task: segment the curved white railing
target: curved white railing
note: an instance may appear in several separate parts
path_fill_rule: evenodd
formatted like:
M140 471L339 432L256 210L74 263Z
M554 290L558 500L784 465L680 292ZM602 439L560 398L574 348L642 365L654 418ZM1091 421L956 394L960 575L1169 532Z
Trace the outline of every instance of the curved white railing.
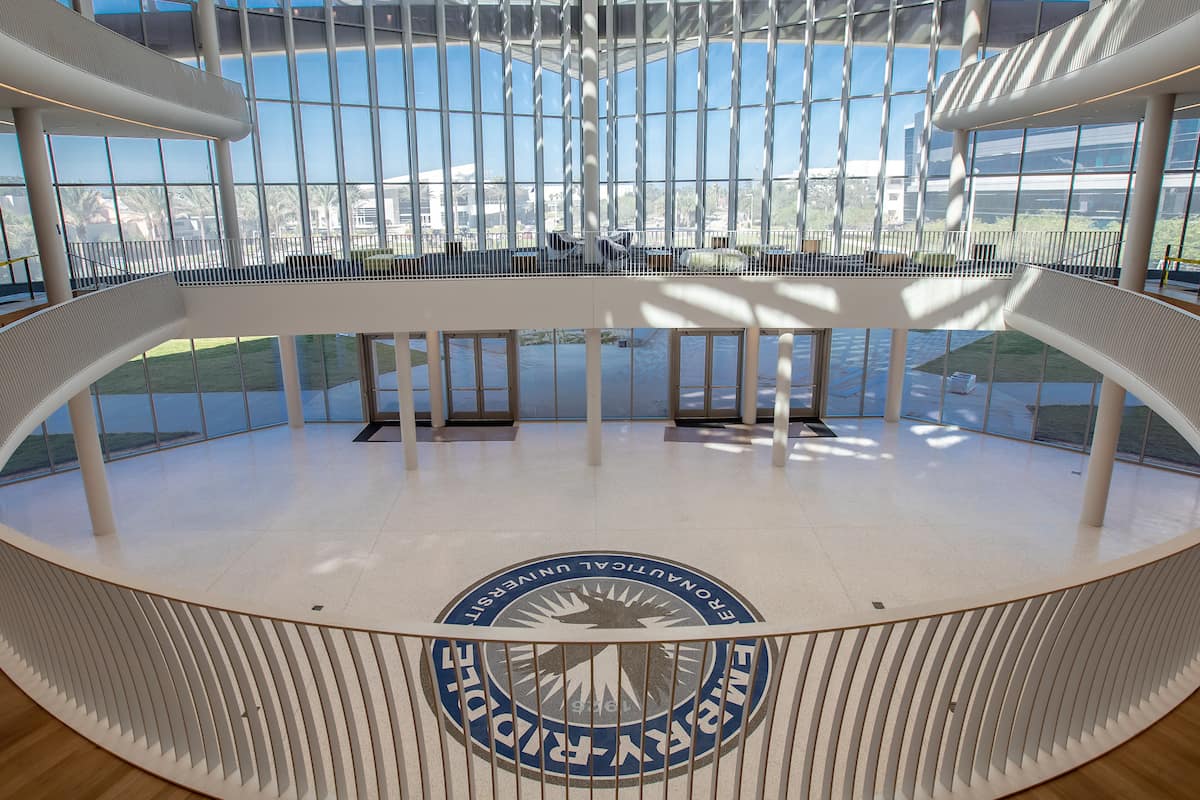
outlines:
M172 275L165 274L132 281L108 290L86 294L69 302L42 310L0 330L0 465L6 461L26 435L71 397L128 359L180 333L184 329L185 311L181 292Z
M1149 296L1058 271L1026 266L1017 269L1004 309L1006 324L1042 340L1112 378L1137 396L1179 432L1193 448L1200 449L1200 364L1189 355L1200 351L1200 317Z
M17 534L0 536L0 666L52 713L104 747L166 778L222 797L583 797L600 785L621 796L733 798L842 797L996 797L1078 766L1152 723L1200 684L1200 533L1075 575L1071 579L963 602L804 625L757 623L707 627L607 630L520 629L354 620L320 613L292 617L179 594L72 557ZM622 745L604 748L595 704L568 702L552 688L581 682L621 688L623 701L612 705ZM51 329L42 330L51 339L40 357L81 364ZM534 697L522 711L507 701L522 682ZM581 651L591 675L571 671ZM615 791L610 775L616 763L625 766ZM669 672L651 682L651 660ZM0 353L5 352L12 329L0 330ZM1116 293L1114 288L1091 282L1089 290Z

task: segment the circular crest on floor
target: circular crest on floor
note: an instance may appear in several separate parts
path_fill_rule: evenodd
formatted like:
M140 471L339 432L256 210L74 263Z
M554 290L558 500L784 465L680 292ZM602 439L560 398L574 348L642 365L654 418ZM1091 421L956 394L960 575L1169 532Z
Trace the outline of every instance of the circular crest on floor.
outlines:
M479 643L437 640L429 651L439 711L458 737L466 728L477 752L500 763L560 779L644 779L710 759L714 752L734 745L744 720L753 721L763 702L775 660L770 643L761 639L671 642L671 628L724 625L762 621L761 616L741 595L711 575L666 559L623 552L575 552L537 559L511 566L474 583L444 609L437 621L465 625L535 630L540 638L559 629L566 634L559 644ZM661 630L657 644L606 644L600 631L589 644L567 641L579 631L640 629ZM520 641L523 631L513 630L513 640Z

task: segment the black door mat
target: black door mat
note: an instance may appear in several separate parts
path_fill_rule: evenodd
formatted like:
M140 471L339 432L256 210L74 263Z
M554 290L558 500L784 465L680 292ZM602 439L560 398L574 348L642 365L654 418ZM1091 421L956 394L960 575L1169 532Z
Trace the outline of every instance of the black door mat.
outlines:
M715 442L746 445L773 439L773 427L769 424L759 424L751 426L740 423L710 423L701 425L678 425L664 429L664 441L675 442L698 442L702 443ZM836 437L835 433L820 420L805 421L793 420L789 425L788 438L821 438Z
M457 425L435 428L428 426L418 426L416 430L418 442L476 442L493 441L508 442L515 441L519 428L510 424L504 425ZM401 429L399 423L387 422L369 423L354 439L353 442L401 442Z

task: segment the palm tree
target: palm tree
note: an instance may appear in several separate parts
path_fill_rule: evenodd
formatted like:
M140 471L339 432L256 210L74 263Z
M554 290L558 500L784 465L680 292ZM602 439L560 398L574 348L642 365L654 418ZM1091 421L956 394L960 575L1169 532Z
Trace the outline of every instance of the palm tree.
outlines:
M108 209L105 198L98 189L88 187L65 187L60 189L59 196L62 214L69 231L76 239L86 241L88 225L108 221Z
M208 186L184 186L171 188L170 201L174 238L191 238L191 234L198 233L201 238L214 238L217 232L210 227L209 220L215 220L215 212L212 188Z
M308 192L310 223L315 232L318 228L324 233L333 233L340 203L339 191L337 185L319 184L314 184L307 187ZM322 226L319 211L324 212L324 225ZM340 222L335 226L340 228Z
M259 199L256 188L252 186L237 186L235 192L238 214L238 224L242 238L253 238L261 235L261 222L259 214Z
M266 205L267 217L271 235L278 236L294 233L299 218L299 199L297 186L267 186L266 191Z
M167 238L167 217L165 197L162 188L155 186L134 186L130 187L122 187L118 197L121 209L126 214L125 227L128 232L131 223L140 222L146 239L155 240ZM130 237L127 232L126 238L131 239L138 237Z

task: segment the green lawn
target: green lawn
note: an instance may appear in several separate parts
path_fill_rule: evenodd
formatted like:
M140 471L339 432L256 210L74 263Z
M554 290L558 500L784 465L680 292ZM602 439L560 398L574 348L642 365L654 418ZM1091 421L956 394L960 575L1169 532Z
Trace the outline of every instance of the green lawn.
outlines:
M27 472L40 471L48 468L46 448L40 433L27 437L17 449L4 467L2 474L6 477ZM105 440L109 452L117 452L155 448L155 438L152 432L107 433ZM73 434L55 433L48 436L51 455L54 464L61 467L75 461L76 455ZM196 437L199 432L160 432L159 439L165 444L173 440Z
M1087 429L1089 409L1087 405L1050 405L1040 407L1037 412L1037 430L1034 439L1076 445L1084 444L1089 434ZM1146 458L1192 467L1200 466L1200 456L1177 432L1161 419L1156 419L1151 423L1146 442ZM1125 408L1118 445L1119 452L1136 456L1141 450L1142 438L1149 409L1143 406Z
M946 375L958 371L973 373L982 381L1007 382L1038 382L1042 377L1042 358L1045 345L1038 340L1018 332L995 333L950 351L946 368ZM1056 382L1092 382L1099 378L1095 371L1067 355L1051 348L1046 357L1045 380ZM916 369L928 373L941 375L943 358L938 357L919 365ZM996 375L990 376L992 352L994 345L996 349Z
M282 385L275 337L242 337L241 342L241 375L239 371L237 342L232 337L195 340L195 363L194 368L189 340L171 340L147 352L146 371L138 358L119 367L96 383L103 394L141 394L146 392L146 374L148 370L151 390L158 393L188 393L196 391L197 374L202 391L241 391L243 374L247 391L281 390ZM297 337L302 385L333 387L360 379L358 345L356 337L308 335ZM384 349L379 354L379 369L384 372L395 371L394 352ZM413 349L412 363L417 367L426 363L426 352ZM322 345L325 349L324 367L327 375L322 381Z

